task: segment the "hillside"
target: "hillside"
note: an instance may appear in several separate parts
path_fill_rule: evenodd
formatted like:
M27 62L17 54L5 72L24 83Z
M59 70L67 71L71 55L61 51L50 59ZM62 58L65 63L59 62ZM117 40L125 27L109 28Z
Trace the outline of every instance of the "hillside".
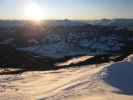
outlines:
M95 100L119 100L117 99L126 100L132 100L133 98L132 93L133 95L133 91L132 82L133 84L132 76L133 74L132 69L133 63L132 61L133 57L131 54L129 57L124 60L120 62L114 63L108 63L92 65L85 65L68 68L58 70L44 71L25 72L21 74L9 75L1 75L0 78L0 96L2 100L13 100L19 98L19 100L34 100L32 99L41 100L74 100L72 99L80 100L84 100L88 99Z
M132 80L133 72L133 45L132 47L133 39L133 31L132 31L125 27L121 28L117 26L92 25L81 22L65 20L66 21L50 21L37 25L30 22L23 22L23 24L11 22L7 26L7 21L5 26L0 26L0 77L0 100L17 100L19 97L19 100L83 100L89 99L94 100L133 100L133 78ZM14 23L13 27L9 26Z

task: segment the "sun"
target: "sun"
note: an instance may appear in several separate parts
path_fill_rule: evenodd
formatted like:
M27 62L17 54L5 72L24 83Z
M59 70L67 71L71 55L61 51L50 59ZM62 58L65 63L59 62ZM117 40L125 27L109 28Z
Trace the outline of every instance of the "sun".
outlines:
M44 13L42 9L38 4L35 3L31 3L26 6L25 7L24 12L25 18L29 20L38 21L43 20L45 16L44 17Z

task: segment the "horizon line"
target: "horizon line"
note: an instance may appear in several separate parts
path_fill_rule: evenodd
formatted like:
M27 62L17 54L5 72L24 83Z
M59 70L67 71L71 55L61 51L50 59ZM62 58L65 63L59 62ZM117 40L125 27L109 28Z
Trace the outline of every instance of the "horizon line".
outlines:
M105 20L103 19L108 20L119 19L133 19L133 18L130 17L128 18L127 17L123 18L125 17L121 18L115 17L117 18L96 18L92 19L94 18L90 19L92 18L84 19L80 18L82 19L72 19L70 18L71 19L67 18L62 19L64 18L59 19L55 19L57 18L53 19L55 18L51 19L42 19L39 21L43 21L56 20ZM0 18L0 21L32 21L32 19L19 19L13 18L15 19L5 18Z

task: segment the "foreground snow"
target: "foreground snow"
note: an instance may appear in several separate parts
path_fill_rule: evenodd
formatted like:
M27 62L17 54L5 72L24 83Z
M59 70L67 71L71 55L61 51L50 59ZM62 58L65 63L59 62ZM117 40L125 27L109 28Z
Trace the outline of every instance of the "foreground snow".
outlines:
M0 99L3 100L37 100L35 99L42 100L133 100L133 85L132 87L133 81L133 77L132 79L133 73L133 54L126 59L120 62L114 63L109 63L98 65L89 65L71 68L50 71L46 71L38 72L39 71L33 72L26 72L20 75L6 75L0 76Z

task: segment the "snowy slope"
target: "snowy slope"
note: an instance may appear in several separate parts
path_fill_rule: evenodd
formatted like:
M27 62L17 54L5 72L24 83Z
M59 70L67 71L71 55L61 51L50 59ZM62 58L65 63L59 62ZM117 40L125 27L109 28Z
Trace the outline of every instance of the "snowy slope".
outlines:
M103 78L106 83L114 87L118 88L120 93L123 94L133 95L133 55L130 55L129 57L122 61L117 63L115 63L108 67L107 68L105 72L105 74L104 78Z
M18 98L22 100L35 100L33 99L40 100L90 100L88 99L95 100L132 100L133 98L133 88L132 84L133 82L132 78L133 74L132 70L133 62L133 57L132 55L120 62L114 63L109 63L98 65L88 65L80 67L73 68L59 69L61 70L44 71L26 72L22 74L14 75L6 75L0 76L0 91L1 89L0 98L3 100L13 100Z

